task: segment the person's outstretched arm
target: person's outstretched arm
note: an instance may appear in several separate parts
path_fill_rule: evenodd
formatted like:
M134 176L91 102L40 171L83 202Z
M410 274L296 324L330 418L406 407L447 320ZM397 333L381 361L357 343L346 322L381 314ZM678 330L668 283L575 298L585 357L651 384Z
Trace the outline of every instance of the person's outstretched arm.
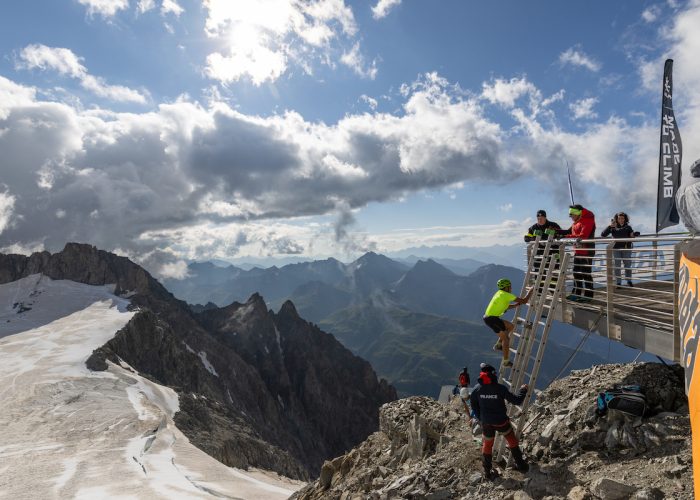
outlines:
M525 383L520 389L518 395L512 393L504 386L502 386L504 390L503 398L507 400L513 404L517 405L521 405L525 399L528 389L528 387Z

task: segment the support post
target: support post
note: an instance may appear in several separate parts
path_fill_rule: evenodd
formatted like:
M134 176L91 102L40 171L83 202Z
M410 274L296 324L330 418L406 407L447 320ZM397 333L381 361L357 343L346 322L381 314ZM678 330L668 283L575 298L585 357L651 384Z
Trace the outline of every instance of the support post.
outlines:
M615 324L614 311L614 292L615 288L614 269L614 254L613 256L614 243L609 243L606 248L606 292L607 328L607 334L608 338L612 338L611 333Z

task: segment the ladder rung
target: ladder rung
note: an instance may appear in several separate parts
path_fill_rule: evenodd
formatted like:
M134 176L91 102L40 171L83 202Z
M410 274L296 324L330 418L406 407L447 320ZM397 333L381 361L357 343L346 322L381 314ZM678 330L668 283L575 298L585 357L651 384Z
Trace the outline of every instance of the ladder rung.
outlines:
M526 319L521 317L516 317L516 322L526 322Z
M542 326L546 326L546 322L540 321L536 322L538 323L538 325Z

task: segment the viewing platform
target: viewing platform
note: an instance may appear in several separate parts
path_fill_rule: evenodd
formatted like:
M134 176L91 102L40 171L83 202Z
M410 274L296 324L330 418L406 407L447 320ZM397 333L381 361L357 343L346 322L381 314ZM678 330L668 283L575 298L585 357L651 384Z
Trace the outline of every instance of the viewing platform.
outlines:
M695 241L694 236L684 233L655 236L642 236L630 239L601 238L586 240L563 239L550 241L552 252L566 253L570 254L569 263L566 269L554 271L559 278L563 275L566 285L554 299L555 307L552 319L584 329L639 350L676 362L681 362L681 342L679 313L680 261L681 254L700 256L700 241ZM574 252L585 244L593 245L595 252L592 263L586 266L590 270L594 295L590 301L571 295L574 284ZM632 249L618 249L624 260L615 259L615 243L632 243ZM544 247L546 240L530 242L527 249L529 258L535 249ZM532 281L541 257L535 256L532 266L526 276ZM626 266L630 268L626 277Z

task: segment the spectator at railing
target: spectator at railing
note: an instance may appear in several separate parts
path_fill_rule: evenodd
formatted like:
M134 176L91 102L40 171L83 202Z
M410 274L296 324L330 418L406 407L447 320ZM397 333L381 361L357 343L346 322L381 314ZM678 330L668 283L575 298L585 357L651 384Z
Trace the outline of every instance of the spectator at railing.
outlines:
M562 228L555 222L547 220L547 215L545 210L538 210L536 215L537 219L537 222L529 228L527 233L524 238L525 242L534 241L537 236L541 236L541 239L547 239L551 235L556 235L558 230Z
M561 228L556 222L548 221L546 211L541 209L537 211L536 216L537 222L529 228L527 233L524 237L524 241L527 242L535 241L537 237L540 236L541 241L546 241L550 235L557 235ZM544 245L540 244L536 252L536 257L533 263L534 271L538 271L540 264L540 257L544 252ZM556 255L558 258L558 252Z
M595 253L595 243L581 242L578 240L587 240L595 237L595 231L596 227L594 214L579 204L569 206L569 215L572 220L572 226L567 230L562 230L558 232L566 238L573 238L577 239L577 243L575 247L573 265L574 287L571 294L567 298L572 301L589 302L593 296L592 260Z
M625 278L629 287L633 286L632 280L631 253L633 247L632 242L626 241L614 242L613 252L614 268L614 274L617 286L622 286L621 272L623 265L625 272ZM615 239L628 239L633 238L639 234L635 232L629 224L629 216L624 212L618 212L611 220L610 224L601 234L602 238L611 235Z

